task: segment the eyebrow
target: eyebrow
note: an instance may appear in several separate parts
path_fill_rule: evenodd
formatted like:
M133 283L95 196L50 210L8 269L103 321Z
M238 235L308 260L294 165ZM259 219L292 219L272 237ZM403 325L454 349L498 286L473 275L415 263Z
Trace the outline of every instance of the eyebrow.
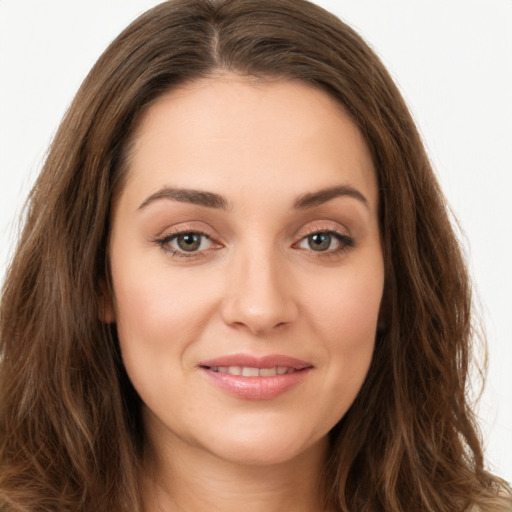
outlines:
M228 203L226 199L220 195L215 193L191 189L186 189L167 187L163 187L163 188L146 198L138 209L143 209L155 201L163 199L173 200L202 206L210 208L224 209L224 210L228 208Z
M369 209L369 205L368 201L364 195L354 187L347 185L341 185L323 189L319 191L310 193L306 193L298 197L294 202L293 207L300 210L318 206L335 198L346 196L356 199L362 203Z
M174 188L165 186L145 199L138 209L140 210L145 208L157 200L166 199L212 208L227 210L229 205L227 199L220 195L215 193L191 189ZM340 185L327 188L314 192L302 194L294 201L293 206L294 209L302 210L318 206L335 198L346 196L356 199L369 209L369 202L363 194L353 187L348 185Z

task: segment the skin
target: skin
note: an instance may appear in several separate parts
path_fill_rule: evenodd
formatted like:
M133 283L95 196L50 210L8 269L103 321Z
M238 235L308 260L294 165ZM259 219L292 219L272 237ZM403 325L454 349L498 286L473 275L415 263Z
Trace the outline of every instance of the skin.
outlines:
M372 356L384 278L378 221L378 190L373 164L363 137L342 107L324 92L298 82L257 82L232 75L222 75L183 86L164 95L147 110L136 132L126 182L113 208L110 254L115 306L106 306L104 321L117 323L122 355L129 376L141 397L148 444L143 480L146 510L235 511L321 511L318 477L326 455L328 431L345 415L364 381ZM200 361L240 353L254 355L281 354L307 361L312 367L297 386L269 400L250 400L231 395L215 386L199 366ZM223 196L227 207L217 208L154 195L165 187L206 191ZM304 208L293 207L303 195L342 185L352 191ZM205 232L209 238L199 236L200 247L183 255L175 233ZM323 233L325 244L318 248L310 234Z

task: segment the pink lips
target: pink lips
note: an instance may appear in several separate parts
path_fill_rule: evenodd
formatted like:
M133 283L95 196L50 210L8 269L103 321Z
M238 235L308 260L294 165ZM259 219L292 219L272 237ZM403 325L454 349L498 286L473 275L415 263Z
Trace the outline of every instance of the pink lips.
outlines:
M257 357L245 354L237 354L200 362L199 367L215 386L235 397L250 400L267 400L277 397L301 383L313 367L310 363L292 357L281 355L269 355L262 357Z

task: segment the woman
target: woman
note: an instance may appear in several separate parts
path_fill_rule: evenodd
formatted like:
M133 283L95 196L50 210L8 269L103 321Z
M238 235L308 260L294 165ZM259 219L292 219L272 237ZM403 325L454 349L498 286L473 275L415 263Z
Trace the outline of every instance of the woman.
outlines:
M441 194L408 111L382 64L353 30L312 4L294 0L179 1L165 2L138 19L115 40L91 71L59 129L42 173L30 197L25 227L3 291L1 317L2 364L0 369L1 445L0 503L4 510L274 510L314 511L509 510L512 504L500 481L484 470L481 449L465 394L472 328L468 278Z

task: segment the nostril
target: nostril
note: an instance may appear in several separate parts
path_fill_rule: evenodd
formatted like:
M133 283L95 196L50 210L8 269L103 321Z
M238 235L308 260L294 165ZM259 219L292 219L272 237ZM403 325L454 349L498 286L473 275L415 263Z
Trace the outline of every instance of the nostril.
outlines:
M221 315L225 323L232 327L239 328L243 327L255 334L262 334L275 329L282 329L295 321L298 317L298 306L295 301L291 280L286 278L281 272L280 276L275 275L275 269L269 262L263 263L259 260L259 265L257 269L255 264L249 265L246 259L242 268L235 266L233 272L233 278L226 292L221 308Z

